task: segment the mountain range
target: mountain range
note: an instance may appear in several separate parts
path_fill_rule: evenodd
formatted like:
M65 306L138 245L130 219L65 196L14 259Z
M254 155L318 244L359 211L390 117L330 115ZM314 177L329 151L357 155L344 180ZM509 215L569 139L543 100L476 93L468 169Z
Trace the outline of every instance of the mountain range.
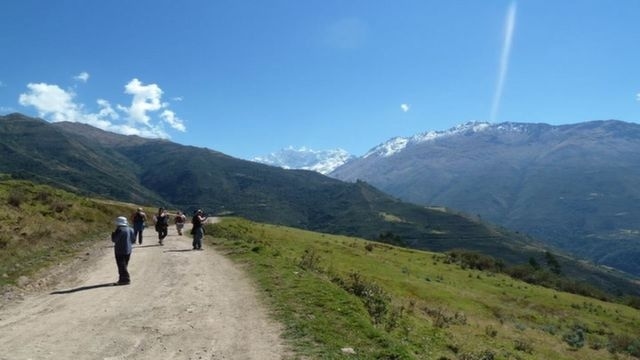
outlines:
M299 148L289 147L262 157L255 157L251 160L261 163L281 167L285 169L298 169L315 171L325 175L330 173L340 166L356 157L351 155L346 151L342 149L326 150L313 150L305 147Z
M347 181L363 180L405 201L433 206L437 205L457 209L469 214L529 235L578 256L640 276L640 187L640 125L612 120L557 126L542 124L507 123L494 124L473 122L461 125L447 131L422 133L411 137L396 137L374 148L362 157L350 161L332 172L330 176Z
M361 237L419 249L442 251L465 249L489 255L508 264L525 264L533 259L543 262L547 251L556 253L566 275L584 280L609 292L640 294L640 288L621 273L576 260L541 244L534 239L446 209L427 207L401 201L362 181L344 182L312 171L290 170L235 158L210 149L181 145L169 141L114 134L84 124L64 122L52 123L18 114L0 116L0 172L14 177L52 185L86 195L157 207L162 206L190 212L199 207L210 214L233 214L257 221L291 226L321 232Z

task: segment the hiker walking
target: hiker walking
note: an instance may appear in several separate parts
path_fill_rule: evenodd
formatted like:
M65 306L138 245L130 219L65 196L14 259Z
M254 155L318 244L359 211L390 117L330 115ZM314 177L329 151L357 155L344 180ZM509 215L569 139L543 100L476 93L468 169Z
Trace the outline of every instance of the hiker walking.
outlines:
M145 213L142 208L138 208L132 217L132 221L134 233L134 239L133 243L135 243L137 238L138 243L141 245L143 241L143 231L146 226L147 217Z
M204 234L204 230L203 225L207 218L204 215L201 209L197 210L192 219L192 226L193 241L192 246L193 244L193 250L202 250L202 241Z
M128 226L127 218L123 216L119 216L115 222L117 227L111 236L112 241L114 244L114 250L116 263L118 268L119 278L115 285L126 285L130 284L130 275L128 271L128 265L132 251L132 244L135 243L135 239L134 230Z
M182 230L186 221L186 217L182 212L178 211L175 217L175 221L176 229L178 233L178 235L182 236Z
M163 246L163 239L167 236L168 232L168 226L169 222L168 215L164 208L160 207L155 217L155 228L158 233L159 244Z

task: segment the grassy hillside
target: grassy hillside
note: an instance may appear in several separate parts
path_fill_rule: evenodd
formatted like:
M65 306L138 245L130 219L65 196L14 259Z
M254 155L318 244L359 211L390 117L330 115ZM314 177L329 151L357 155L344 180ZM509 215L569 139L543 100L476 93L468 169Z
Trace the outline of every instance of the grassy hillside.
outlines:
M50 123L18 114L0 116L0 172L6 172L15 178L28 179L49 184L82 194L155 206L171 206L187 212L200 207L210 213L233 213L252 220L329 233L353 236L425 250L442 251L460 248L477 251L501 259L508 264L525 264L532 258L540 259L545 250L532 239L455 213L431 209L397 200L364 182L347 183L309 171L286 170L234 158L213 150L182 145L163 140L155 140L109 133L83 124L69 123ZM595 285L612 294L640 295L640 287L615 272L582 264L568 257L563 257L563 274Z
M640 358L640 312L633 308L529 285L500 274L462 268L444 254L412 250L350 237L329 235L230 218L207 228L206 241L245 265L248 272L254 276L276 317L286 325L286 336L303 358L409 359L627 359ZM0 177L0 285L14 284L21 276L29 276L46 267L72 258L96 241L104 241L112 229L114 216L130 213L136 205L84 198L55 188Z
M109 198L140 203L160 202L160 197L152 191L140 185L138 179L139 167L113 148L101 146L100 136L95 136L85 141L79 141L79 136L63 131L63 127L50 124L42 120L31 118L18 114L0 116L0 172L10 174L16 178L29 180L54 186L78 193L89 194L95 197ZM121 141L135 142L135 138L120 135Z
M303 356L311 358L408 359L622 359L640 358L640 311L628 307L530 285L500 274L465 269L452 263L442 254L411 250L349 237L328 235L278 226L254 223L238 219L226 219L221 223L207 227L208 241L216 244L220 250L244 264L257 281L277 317L286 324L286 334Z
M0 286L15 283L20 276L29 276L41 269L69 258L88 246L91 242L105 240L113 227L113 220L120 215L129 215L135 208L134 206L85 198L57 189L24 181L7 180L0 177Z

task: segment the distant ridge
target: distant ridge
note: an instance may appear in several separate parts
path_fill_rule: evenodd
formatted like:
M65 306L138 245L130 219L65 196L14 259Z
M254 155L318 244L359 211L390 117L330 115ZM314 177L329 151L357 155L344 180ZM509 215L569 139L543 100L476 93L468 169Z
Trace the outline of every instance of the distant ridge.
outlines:
M549 244L598 263L640 275L640 196L640 125L614 120L607 120L557 126L544 124L506 123L494 124L475 122L464 124L442 132L428 132L405 138L394 138L375 147L364 156L353 160L329 174L345 181L363 180L403 200L422 204L440 205L461 210L506 227L533 235Z
M298 169L315 171L326 175L355 157L343 149L327 150L313 150L305 147L299 148L289 147L270 154L266 156L253 158L254 161L269 165L281 167L285 169Z
M155 207L163 206L190 212L199 207L209 214L234 214L251 220L284 225L321 232L360 237L420 249L439 251L462 249L484 253L510 264L525 264L532 258L543 259L545 251L551 250L556 254L567 276L584 280L608 292L640 294L640 286L634 285L622 274L580 262L552 249L542 247L536 240L444 209L432 209L400 201L361 181L350 183L331 178L312 171L288 170L235 158L213 150L177 144L169 141L111 134L76 123L50 123L22 116L0 116L0 172L17 178L43 182L84 194Z

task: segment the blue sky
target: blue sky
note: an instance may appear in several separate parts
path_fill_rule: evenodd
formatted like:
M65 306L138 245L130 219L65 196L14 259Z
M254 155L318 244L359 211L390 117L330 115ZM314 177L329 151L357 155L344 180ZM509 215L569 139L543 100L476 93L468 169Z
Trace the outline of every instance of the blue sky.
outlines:
M393 136L408 136L431 130L444 130L468 121L570 123L609 118L640 123L640 1L634 0L440 0L354 1L340 0L199 1L137 0L47 0L9 0L0 2L0 114L18 112L52 121L64 120L86 122L108 130L151 137L165 137L181 144L208 147L246 160L291 146L318 150L341 148L357 156Z

